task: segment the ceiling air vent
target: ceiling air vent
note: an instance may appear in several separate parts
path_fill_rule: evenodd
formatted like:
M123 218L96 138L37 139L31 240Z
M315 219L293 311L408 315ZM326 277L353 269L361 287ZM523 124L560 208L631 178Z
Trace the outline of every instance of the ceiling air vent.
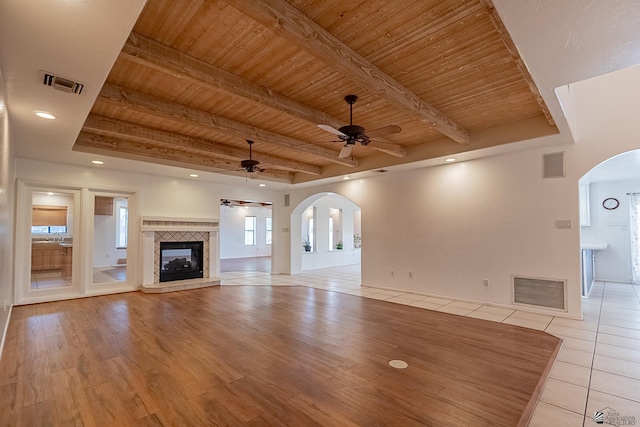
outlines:
M76 94L80 95L84 87L84 84L77 82L51 74L52 73L43 72L43 84L46 86L50 86L57 90L59 90L63 92Z

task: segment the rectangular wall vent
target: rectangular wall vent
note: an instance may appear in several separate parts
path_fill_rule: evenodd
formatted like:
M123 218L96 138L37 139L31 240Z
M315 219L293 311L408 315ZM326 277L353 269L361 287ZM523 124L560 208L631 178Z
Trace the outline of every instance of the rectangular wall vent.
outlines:
M512 276L513 292L513 300L514 304L518 304L555 309L566 311L566 280L537 278L518 276Z
M290 194L284 194L284 206L287 207L290 205Z
M564 152L559 152L555 153L543 154L543 178L556 178L565 176L564 161Z
M71 93L80 95L84 87L84 84L77 82L51 74L52 73L43 72L43 85L53 87L54 89L62 91L67 93Z

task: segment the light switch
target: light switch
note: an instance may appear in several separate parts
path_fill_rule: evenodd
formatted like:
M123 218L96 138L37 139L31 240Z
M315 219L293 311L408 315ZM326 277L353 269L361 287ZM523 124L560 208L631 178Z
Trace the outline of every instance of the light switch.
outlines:
M571 229L572 227L572 221L570 220L556 220L555 223L556 228L559 229Z

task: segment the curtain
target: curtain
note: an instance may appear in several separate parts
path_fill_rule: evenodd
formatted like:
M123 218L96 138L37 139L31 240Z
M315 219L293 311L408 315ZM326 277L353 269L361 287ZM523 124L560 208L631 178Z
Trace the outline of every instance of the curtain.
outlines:
M634 285L640 284L640 194L634 194L636 193L630 195L630 221L631 251L632 281Z

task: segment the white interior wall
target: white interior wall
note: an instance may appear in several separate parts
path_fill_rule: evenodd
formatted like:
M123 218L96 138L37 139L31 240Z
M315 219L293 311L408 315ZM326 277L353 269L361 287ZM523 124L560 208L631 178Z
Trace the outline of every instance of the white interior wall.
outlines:
M292 192L291 197L297 202L320 190L342 194L358 204L362 211L362 280L365 285L507 305L511 304L511 274L567 279L572 297L569 301L569 312L576 316L580 314L579 237L577 229L559 230L555 228L555 219L569 219L577 224L577 182L568 178L542 180L542 154L550 150L538 149L461 163L385 175ZM484 286L484 278L490 281L489 287Z
M266 218L271 217L272 215L271 209L254 207L229 207L221 206L220 211L220 258L225 259L255 257L265 257L271 255L271 245L266 245ZM244 229L245 225L244 221L246 216L256 216L256 246L248 246L244 244Z
M13 248L14 238L14 218L13 211L14 189L13 183L14 169L14 157L12 144L10 140L8 118L5 94L4 77L0 66L0 357L1 357L5 334L9 319L10 307L13 301L13 290L14 254Z
M116 265L119 258L127 258L126 249L116 249L116 242L117 213L115 199L113 215L94 215L94 234L93 267L104 267Z

